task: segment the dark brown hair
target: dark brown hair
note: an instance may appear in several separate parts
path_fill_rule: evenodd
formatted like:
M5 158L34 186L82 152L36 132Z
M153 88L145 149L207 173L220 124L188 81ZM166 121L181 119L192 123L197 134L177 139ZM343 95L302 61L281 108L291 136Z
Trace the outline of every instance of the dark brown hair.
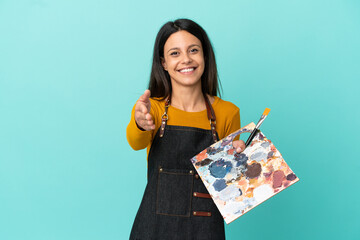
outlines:
M178 20L166 22L159 31L156 38L154 47L152 67L149 85L149 89L151 92L151 97L158 97L163 99L169 96L172 91L171 81L168 72L164 70L161 61L164 56L164 47L165 43L170 36L172 34L181 30L185 30L199 39L203 48L205 66L203 74L201 78L202 92L209 95L214 96L220 95L218 76L215 57L211 43L204 29L192 20L186 19L176 19Z

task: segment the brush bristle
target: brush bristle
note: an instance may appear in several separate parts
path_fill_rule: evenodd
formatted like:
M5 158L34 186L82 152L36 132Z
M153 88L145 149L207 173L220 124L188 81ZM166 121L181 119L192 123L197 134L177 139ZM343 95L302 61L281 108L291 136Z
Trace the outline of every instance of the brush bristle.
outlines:
M263 113L263 115L267 116L269 113L271 109L268 108L267 107Z

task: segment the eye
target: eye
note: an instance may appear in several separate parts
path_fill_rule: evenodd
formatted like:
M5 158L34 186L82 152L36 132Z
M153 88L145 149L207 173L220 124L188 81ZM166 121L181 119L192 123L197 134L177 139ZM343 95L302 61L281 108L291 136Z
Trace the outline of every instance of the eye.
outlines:
M199 51L197 48L194 48L190 50L191 53L195 53Z
M172 52L171 51L170 55L174 56L178 55L178 52L176 51Z

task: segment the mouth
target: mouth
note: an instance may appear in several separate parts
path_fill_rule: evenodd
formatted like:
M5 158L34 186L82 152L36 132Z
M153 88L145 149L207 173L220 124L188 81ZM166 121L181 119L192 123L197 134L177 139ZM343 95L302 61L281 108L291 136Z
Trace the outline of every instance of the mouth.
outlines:
M188 68L184 68L177 71L181 73L184 74L190 74L195 71L196 67L186 67Z

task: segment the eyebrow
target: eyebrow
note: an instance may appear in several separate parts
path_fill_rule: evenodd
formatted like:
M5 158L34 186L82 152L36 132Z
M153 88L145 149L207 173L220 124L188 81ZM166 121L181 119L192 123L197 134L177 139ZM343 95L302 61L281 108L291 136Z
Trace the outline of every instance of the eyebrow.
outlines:
M201 48L200 45L196 44L193 44L188 47L189 48L190 48L194 46L199 46L197 47ZM167 51L168 52L172 50L180 49L177 47L173 48L172 48Z

